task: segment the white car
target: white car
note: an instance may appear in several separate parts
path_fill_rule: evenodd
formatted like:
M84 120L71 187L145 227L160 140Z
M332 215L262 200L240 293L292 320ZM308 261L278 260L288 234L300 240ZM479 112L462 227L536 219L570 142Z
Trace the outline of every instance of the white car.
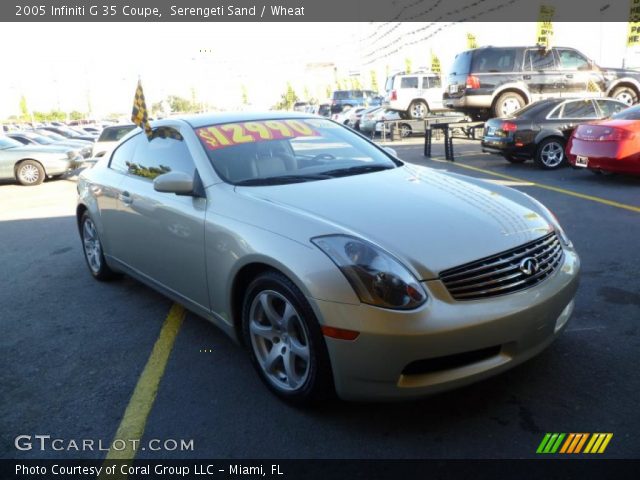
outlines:
M119 125L109 126L103 129L98 139L93 146L92 157L95 158L100 158L111 152L111 151L125 135L135 128L135 125L131 124L125 124L123 125Z
M331 119L339 123L344 125L351 126L351 123L350 123L352 115L356 114L365 110L365 107L352 107L354 108L349 108L342 111L343 112L337 113L332 115Z
M443 90L439 74L428 72L418 72L410 74L399 73L391 76L387 79L385 90L386 94L383 101L383 105L388 109L405 113L406 118L421 119L425 117L431 112L437 112L446 111L447 109L443 104Z

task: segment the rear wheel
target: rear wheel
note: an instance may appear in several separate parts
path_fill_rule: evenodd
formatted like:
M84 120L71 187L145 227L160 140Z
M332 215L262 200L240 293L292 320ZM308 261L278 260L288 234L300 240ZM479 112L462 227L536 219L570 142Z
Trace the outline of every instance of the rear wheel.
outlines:
M624 86L615 89L612 94L612 98L613 98L628 105L632 105L638 102L638 95L636 91L632 88Z
M496 117L505 117L509 116L521 108L526 104L525 99L519 94L515 92L505 92L498 97L494 106L494 113Z
M120 276L108 266L105 260L102 247L95 224L86 210L81 217L80 232L85 260L93 277L101 281L109 280Z
M541 168L550 170L559 168L566 163L565 146L565 140L555 137L544 139L539 145L536 152L535 161L537 165Z
M32 160L24 160L16 167L16 179L21 185L28 186L40 185L45 179L45 170L39 162Z
M252 281L244 298L242 315L243 335L253 365L262 380L271 391L281 398L292 403L308 403L326 398L334 390L328 354L318 322L308 302L300 290L285 276L274 271L262 274Z
M428 115L429 111L428 107L425 101L417 100L412 102L408 110L408 114L411 119L423 119Z

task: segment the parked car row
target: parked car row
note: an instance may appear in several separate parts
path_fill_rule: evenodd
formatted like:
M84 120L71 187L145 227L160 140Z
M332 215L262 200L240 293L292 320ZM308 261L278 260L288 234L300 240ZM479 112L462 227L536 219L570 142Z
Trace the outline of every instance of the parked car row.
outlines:
M111 151L121 138L134 128L134 124L108 126L103 128L99 126L70 126L58 123L35 126L38 128L10 128L0 138L0 179L14 179L23 185L38 185L47 178L54 178L78 167L89 158L99 158Z

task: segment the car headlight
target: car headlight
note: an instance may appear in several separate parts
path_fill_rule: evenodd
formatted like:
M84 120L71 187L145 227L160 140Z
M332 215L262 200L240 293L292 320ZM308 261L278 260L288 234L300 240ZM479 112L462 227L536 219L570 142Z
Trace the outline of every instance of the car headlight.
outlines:
M406 268L388 253L364 240L344 235L329 235L310 239L313 243L325 253L338 267L348 280L363 303L391 309L413 309L423 304L427 299L427 295L420 283Z
M79 154L77 151L71 150L67 152L67 155L68 159L72 160L76 158Z

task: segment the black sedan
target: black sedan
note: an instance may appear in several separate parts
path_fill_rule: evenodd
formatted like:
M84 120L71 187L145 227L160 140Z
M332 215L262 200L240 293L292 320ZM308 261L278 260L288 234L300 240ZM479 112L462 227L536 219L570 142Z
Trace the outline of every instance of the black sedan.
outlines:
M88 134L84 135L68 127L62 126L45 126L41 128L43 129L60 135L69 139L78 140L83 140L93 142L95 142L97 136Z
M517 111L508 117L491 119L486 122L481 146L484 152L499 154L511 163L521 163L532 158L541 169L556 169L566 164L565 146L568 139L575 128L579 124L606 118L628 107L628 105L619 101L607 98L591 98L581 99L553 98L535 102Z

